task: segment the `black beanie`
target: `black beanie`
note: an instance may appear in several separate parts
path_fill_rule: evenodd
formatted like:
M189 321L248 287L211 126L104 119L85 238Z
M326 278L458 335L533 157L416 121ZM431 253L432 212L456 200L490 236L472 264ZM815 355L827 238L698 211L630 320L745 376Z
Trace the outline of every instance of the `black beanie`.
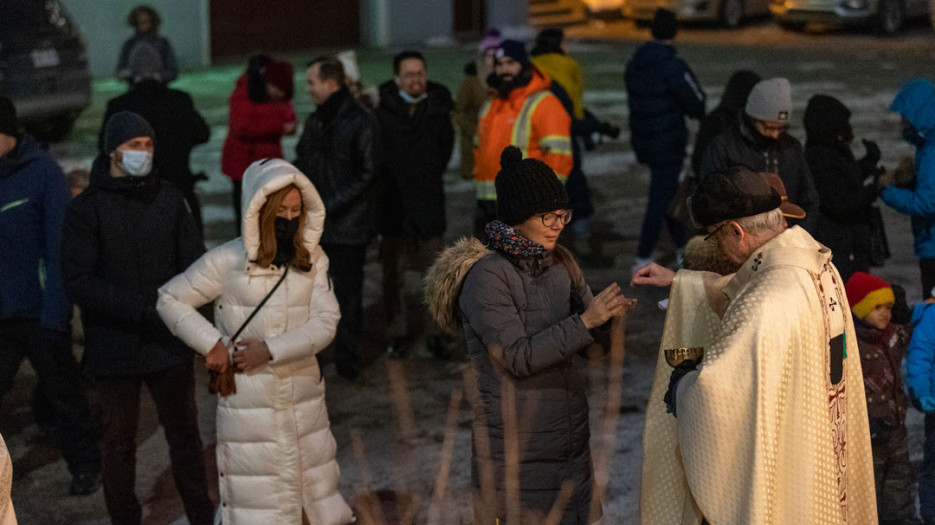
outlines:
M677 22L675 13L667 9L659 8L655 12L651 25L651 34L655 40L670 40L675 37L677 30Z
M15 107L12 102L12 101L5 97L0 96L0 133L11 136L17 135L19 128Z
M503 150L500 161L501 169L498 173L495 182L497 197L497 216L500 221L512 226L522 223L534 215L568 208L568 196L563 184L547 164L537 159L523 159L520 149L511 145Z
M500 45L496 52L496 58L509 57L521 64L524 70L531 68L532 65L529 56L523 43L515 40L504 40Z
M114 151L123 143L134 138L145 136L155 139L155 132L149 123L142 117L134 112L126 111L122 111L113 115L107 120L104 137L103 152L108 154Z

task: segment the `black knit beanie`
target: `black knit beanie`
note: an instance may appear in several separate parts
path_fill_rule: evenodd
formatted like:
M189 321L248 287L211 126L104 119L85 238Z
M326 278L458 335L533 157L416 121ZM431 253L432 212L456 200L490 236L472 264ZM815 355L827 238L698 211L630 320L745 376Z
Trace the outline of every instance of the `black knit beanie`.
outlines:
M134 138L145 136L155 139L155 132L149 123L142 116L130 111L122 111L113 115L107 120L104 137L103 152L108 154L114 151L123 143Z
M501 169L498 173L495 182L497 197L497 216L500 221L512 226L519 224L536 214L545 213L567 208L569 199L563 184L547 164L537 159L523 159L520 149L511 145L503 150L500 161Z
M15 107L10 99L0 96L0 133L11 136L16 136L19 130L19 128L16 111Z
M675 37L677 30L677 21L675 13L667 9L660 8L655 11L653 19L651 23L651 34L655 40L671 40Z

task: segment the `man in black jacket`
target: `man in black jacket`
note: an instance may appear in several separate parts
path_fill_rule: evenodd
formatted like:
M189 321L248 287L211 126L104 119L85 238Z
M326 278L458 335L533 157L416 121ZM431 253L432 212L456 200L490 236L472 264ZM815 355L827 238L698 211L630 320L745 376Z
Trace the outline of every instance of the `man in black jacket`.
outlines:
M453 105L450 93L444 86L427 80L426 62L421 52L405 51L393 57L394 78L380 86L380 104L376 111L383 137L383 184L381 188L379 232L382 236L381 255L383 271L383 293L390 343L387 349L391 356L400 357L406 354L403 338L407 336L410 314L405 294L406 270L410 268L424 270L444 246L442 236L446 227L446 215L443 176L453 149L454 133L450 115ZM444 354L444 347L435 330L426 327L429 335L426 343L429 350L438 355Z
M310 63L306 72L306 90L318 108L308 118L296 148L297 158L294 164L306 174L316 187L326 207L326 218L320 244L332 262L330 271L342 315L336 334L335 362L340 375L351 380L359 375L357 356L362 328L362 309L363 273L367 245L373 235L375 204L375 172L378 166L378 125L374 114L357 102L345 86L345 77L342 63L332 57L318 57Z
M192 148L208 141L210 134L208 125L194 107L191 96L182 91L171 89L166 85L166 74L158 51L150 44L143 42L136 45L130 54L129 67L131 72L129 92L108 101L98 141L99 149L103 148L106 123L112 115L122 111L131 111L141 116L152 125L159 142L153 161L154 172L158 177L171 183L183 192L198 227L202 232L202 221L200 207L194 189L196 181L191 171L189 161Z
M788 133L793 109L790 84L786 78L773 78L758 82L748 96L744 110L733 126L713 139L707 147L702 157L699 175L702 180L711 172L724 170L733 165L742 164L757 172L777 173L782 180L790 201L798 204L807 214L803 225L810 230L817 216L818 196L801 143Z
M666 217L666 212L678 188L678 180L683 167L688 134L685 120L686 116L700 120L705 114L705 95L692 71L682 59L678 57L672 43L677 31L677 21L674 13L665 9L657 9L651 27L653 40L642 44L635 52L627 64L624 76L628 97L632 146L639 162L648 165L651 174L648 201L643 221L637 255L633 266L634 270L653 262L652 255L664 221L679 252L687 241L687 234L676 220Z
M188 267L204 252L200 234L180 191L151 174L154 130L141 116L127 111L113 115L106 125L102 151L93 163L90 187L69 204L65 221L62 265L67 295L81 308L87 342L83 364L94 376L101 400L104 427L103 452L105 501L113 524L140 524L142 508L135 494L136 437L139 415L141 385L145 382L154 402L168 443L176 486L182 497L190 524L212 524L214 507L208 495L203 449L198 428L194 390L193 353L179 340L173 337L155 310L158 287Z

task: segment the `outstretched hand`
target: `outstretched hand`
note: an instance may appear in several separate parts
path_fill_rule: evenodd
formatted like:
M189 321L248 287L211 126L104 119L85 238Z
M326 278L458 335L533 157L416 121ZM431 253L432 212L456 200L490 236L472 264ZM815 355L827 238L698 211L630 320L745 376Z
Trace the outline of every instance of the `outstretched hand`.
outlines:
M607 322L610 318L625 315L627 311L636 306L636 299L628 299L621 292L620 286L616 283L612 283L595 297L587 308L580 316L582 321L587 329L592 329L602 325Z
M633 275L630 286L643 285L648 285L660 287L670 286L674 279L676 273L655 263L650 263L636 271Z

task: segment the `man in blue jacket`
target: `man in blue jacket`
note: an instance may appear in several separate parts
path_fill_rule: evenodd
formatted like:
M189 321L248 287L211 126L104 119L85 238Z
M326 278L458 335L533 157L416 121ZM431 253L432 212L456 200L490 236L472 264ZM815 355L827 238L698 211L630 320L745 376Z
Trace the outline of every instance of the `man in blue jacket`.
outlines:
M687 235L675 220L666 219L666 212L678 187L678 180L683 166L688 135L685 116L700 120L704 117L706 97L696 77L686 63L678 57L672 43L677 31L677 22L674 12L664 9L657 9L650 28L654 40L641 44L625 67L625 78L630 116L631 142L638 161L649 166L651 175L648 203L644 217L634 270L653 262L652 253L661 230L664 218L679 253L687 240Z
M901 115L903 126L902 137L915 147L916 179L914 189L902 188L887 184L882 187L881 198L889 206L895 210L911 217L915 251L920 260L923 299L930 297L935 281L935 84L928 80L920 79L909 82L901 89L889 109Z
M14 106L9 99L0 96L0 399L12 388L14 378L24 357L28 358L36 372L45 398L51 403L55 414L56 438L72 475L71 495L93 494L100 485L101 458L97 443L98 432L83 391L78 367L71 350L71 305L65 297L60 266L60 248L64 215L71 195L63 172L52 157L30 136L20 132Z

